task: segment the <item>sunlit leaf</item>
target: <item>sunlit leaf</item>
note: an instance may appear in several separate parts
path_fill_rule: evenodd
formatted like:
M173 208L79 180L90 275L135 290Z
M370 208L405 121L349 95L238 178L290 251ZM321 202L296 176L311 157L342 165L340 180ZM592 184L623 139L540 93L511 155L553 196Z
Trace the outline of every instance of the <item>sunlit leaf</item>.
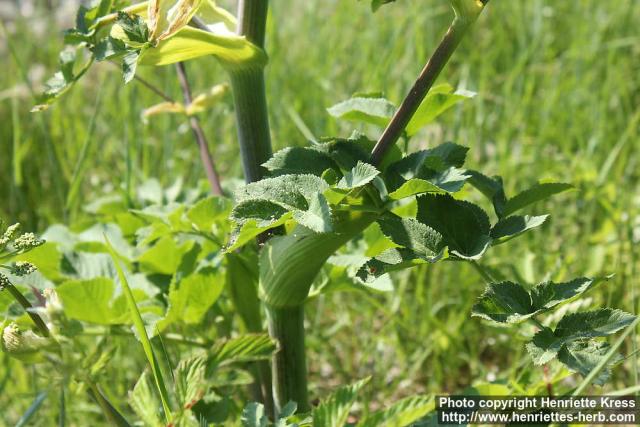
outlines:
M335 391L326 399L322 400L320 404L314 409L312 414L314 427L343 427L345 424L349 415L349 412L355 401L360 391L369 380L368 378L350 385L342 387Z
M636 316L621 311L607 308L592 311L569 314L564 316L553 331L548 328L541 329L526 346L535 364L539 365L546 363L557 356L563 346L574 341L588 338L603 337L610 335L622 329L630 324L635 320Z

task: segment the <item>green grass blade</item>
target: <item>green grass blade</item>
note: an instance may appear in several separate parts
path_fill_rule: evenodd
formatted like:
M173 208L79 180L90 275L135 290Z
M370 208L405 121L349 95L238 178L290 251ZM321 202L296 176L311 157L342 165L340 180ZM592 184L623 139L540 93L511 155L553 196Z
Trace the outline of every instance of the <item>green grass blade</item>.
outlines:
M628 335L631 334L640 323L640 316L637 316L635 320L631 323L618 339L611 347L605 356L600 362L584 379L580 385L576 388L572 394L574 396L580 395L588 385L592 383L593 381L606 366L609 361L617 354L617 350L622 344Z
M45 392L40 392L34 401L23 415L16 424L16 427L21 427L26 425L31 418L38 410L46 398L48 394Z
M94 130L95 130L96 119L99 113L102 96L102 89L99 89L95 102L92 115L87 128L85 139L74 168L72 179L66 199L65 209L68 213L74 205L78 197L80 188L86 167L87 159L89 158L88 154L92 146ZM103 88L102 84L98 87Z
M162 373L153 349L140 313L138 309L132 292L128 284L128 282L120 265L116 252L105 235L105 240L113 261L119 278L122 285L124 295L131 314L134 326L141 343L150 366L160 395L167 423L171 421L172 415L169 404L169 397Z

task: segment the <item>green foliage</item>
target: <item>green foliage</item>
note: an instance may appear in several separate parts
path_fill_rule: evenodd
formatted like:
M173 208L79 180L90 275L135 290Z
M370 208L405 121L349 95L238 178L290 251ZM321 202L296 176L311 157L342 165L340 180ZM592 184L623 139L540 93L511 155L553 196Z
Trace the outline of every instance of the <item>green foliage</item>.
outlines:
M342 387L335 391L325 400L313 410L313 425L319 427L340 427L345 425L351 409L361 389L365 386L369 379L367 378L351 385Z
M332 116L339 119L375 125L381 127L386 127L398 108L386 98L366 97L360 95L341 102L327 109L328 113ZM431 123L439 116L459 102L474 97L475 93L463 90L455 91L449 84L442 84L433 87L422 102L406 127L405 132L410 137L419 132L422 128ZM372 4L374 12L380 5L391 2L387 0L380 1L376 0Z
M609 356L609 345L605 342L593 340L595 338L608 336L631 324L637 317L621 311L606 308L593 311L565 314L553 330L540 324L535 317L580 297L602 279L579 278L563 283L543 282L528 291L521 285L511 282L491 283L473 308L473 315L498 323L518 323L531 319L541 328L526 346L529 353L535 364L544 364L556 358L571 370L586 376L602 362L606 364L599 376L593 378L595 384L603 385L610 375L610 367L621 359L620 355Z
M550 281L541 283L529 291L519 284L511 282L494 283L490 284L479 299L478 303L474 306L472 315L496 322L503 323L518 323L550 310L560 304L568 302L580 296L590 289L602 279L577 278L568 282L556 283Z
M411 425L422 418L429 413L435 410L435 403L433 398L429 396L420 396L419 395L405 398L393 404L389 407L371 414L357 423L357 427L374 427L382 425L390 427L399 427Z

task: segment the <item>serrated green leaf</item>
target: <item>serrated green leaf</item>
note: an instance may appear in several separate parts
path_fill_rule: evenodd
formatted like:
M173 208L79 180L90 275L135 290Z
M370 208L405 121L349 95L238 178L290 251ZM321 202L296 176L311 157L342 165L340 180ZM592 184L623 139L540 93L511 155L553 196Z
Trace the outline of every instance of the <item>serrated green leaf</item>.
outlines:
M228 244L225 248L225 253L229 253L240 248L254 239L259 235L269 230L280 226L292 218L292 213L287 213L279 218L277 221L268 223L268 225L263 226L259 226L255 220L249 220L243 223L242 226L233 233Z
M351 385L342 387L337 390L324 400L314 409L312 414L314 427L343 427L345 424L349 415L349 412L355 401L360 391L369 380L369 377Z
M450 142L446 142L433 148L412 153L389 166L389 172L399 175L406 180L413 178L427 178L431 176L433 172L440 172L452 167L461 167L464 163L468 151L468 147L461 146Z
M179 321L189 325L200 323L205 314L218 299L224 287L224 276L219 272L208 268L197 273L190 274L178 281L174 280L171 284L168 297L168 303L169 307L165 316L158 324L158 329L162 330L172 323Z
M184 360L181 360L176 369L175 375L176 395L178 402L183 409L189 409L195 405L203 396L206 391L205 368L206 362L206 358L200 355L197 355Z
M133 15L123 11L118 11L116 23L112 29L112 37L116 38L122 41L126 44L132 45L132 47L139 48L143 45L148 42L150 37L149 30L146 23L142 17L138 15Z
M414 178L407 181L396 190L389 194L389 197L394 200L398 200L420 194L427 193L433 193L444 194L446 191L432 183L422 179Z
M272 175L301 174L312 174L317 176L321 176L325 170L332 170L338 167L328 154L315 147L289 147L275 153L263 166L270 171Z
M557 356L562 346L574 341L589 338L609 336L635 321L636 316L617 310L607 308L586 312L582 312L565 315L559 323L554 331L548 328L541 329L526 346L535 364L544 364Z
M211 351L211 355L209 361L213 366L218 366L233 363L248 362L269 359L276 349L275 342L266 334L248 334L225 340L221 340L216 343Z
M384 251L380 254L369 260L357 270L356 276L364 283L370 285L387 273L412 267L423 264L436 262L440 257L433 259L426 259L420 256L411 250L403 248L392 248Z
M556 283L548 281L540 283L529 292L522 286L512 282L495 283L488 285L478 302L473 307L471 315L500 323L518 323L533 317L561 304L572 300L589 290L602 279L577 278L568 282Z
M444 246L441 235L430 227L421 223L413 218L403 218L391 213L387 213L377 220L382 232L386 236L396 244L404 247L412 251L426 260L434 260L440 257Z
M158 273L168 275L173 275L177 270L183 256L193 248L195 241L186 241L179 245L171 235L166 235L161 238L152 246L141 254L137 260L140 264L141 270L151 273Z
M448 246L451 254L463 259L478 259L485 252L491 241L489 220L485 212L478 206L468 202L457 200L449 195L425 194L418 197L418 210L417 217L418 221L430 227L442 235L444 243Z
M492 227L490 234L494 241L493 245L505 242L533 228L539 227L545 222L549 215L533 216L515 216L510 216L502 219ZM499 242L495 242L495 240L500 240Z
M571 184L563 183L538 183L528 189L523 191L512 198L508 199L505 206L503 214L507 216L525 207L534 203L545 199L551 196L574 188Z
M583 376L587 376L606 356L611 346L607 342L590 340L586 342L574 342L562 347L558 354L558 360L569 368L571 371L580 373ZM604 385L608 380L611 374L611 366L619 362L624 358L619 354L617 354L608 360L605 367L593 382L597 385Z
M115 285L111 279L103 278L96 278L89 280L79 280L67 281L56 288L57 293L62 302L66 314L69 318L97 324L119 324L126 323L130 318L128 310L122 299L118 302L114 301Z
M164 425L161 421L158 409L161 405L153 393L149 381L147 372L144 372L138 380L134 388L129 394L128 402L136 414L146 426L157 427L161 427Z
M362 187L372 181L380 172L373 166L367 163L360 161L358 161L351 171L347 172L344 176L338 183L337 187L341 189L350 189Z
M476 94L472 92L464 90L460 90L454 91L453 87L447 84L442 84L433 87L428 93L407 125L406 131L409 136L413 136L423 127L432 122L439 116L459 102L468 99L473 98Z
M373 124L382 127L386 126L396 110L396 106L386 99L382 98L355 97L334 105L326 110L333 117L345 120Z
M391 427L402 427L411 425L429 413L435 410L435 402L432 396L412 396L403 399L393 404L388 408L381 410L369 415L358 423L356 427L376 427L380 426Z
M266 414L265 410L264 405L256 402L251 402L245 406L242 412L241 421L243 427L267 427L269 424L269 420Z
M369 161L370 154L376 144L376 141L371 140L363 134L355 130L349 138L331 138L323 139L325 142L316 146L319 149L327 153L343 172L351 171L359 161L366 163ZM397 145L393 145L378 168L380 170L385 170L389 165L402 159L402 152Z
M249 184L239 189L235 193L235 197L236 203L251 199L257 200L262 199L277 203L288 209L293 209L306 210L312 195L319 192L322 193L329 187L327 183L319 177L311 174L306 174L302 175L282 175L277 177L264 179L260 181Z
M124 83L129 83L135 76L137 68L138 60L140 55L140 51L128 51L122 58L122 67Z
M226 221L226 218L229 216L232 205L231 200L225 197L215 196L211 196L199 201L188 210L186 215L194 227L200 231L208 233L212 232L214 225L218 222Z
M504 190L502 179L500 176L489 177L475 170L467 170L466 173L469 177L468 182L477 189L492 202L496 215L501 219L504 215L504 211L507 201Z
M300 224L318 233L327 233L333 231L332 218L331 210L326 198L321 193L316 193L311 196L309 207L306 211L297 211L293 212L293 219Z
M66 49L59 54L59 62L61 71L56 72L53 77L46 81L44 85L44 91L38 98L38 104L33 107L31 111L36 112L45 110L61 96L69 90L86 72L94 60L90 58L76 73L75 70L77 55L76 56L77 48Z
M241 202L234 207L229 217L239 224L243 224L249 221L254 221L257 227L261 228L265 228L277 222L285 215L289 212L289 209L296 209L292 207L283 207L282 205L263 199L249 199ZM307 201L303 199L299 202L301 205Z
M115 58L128 52L128 49L124 43L120 40L108 36L100 41L96 44L92 51L97 61L101 61Z

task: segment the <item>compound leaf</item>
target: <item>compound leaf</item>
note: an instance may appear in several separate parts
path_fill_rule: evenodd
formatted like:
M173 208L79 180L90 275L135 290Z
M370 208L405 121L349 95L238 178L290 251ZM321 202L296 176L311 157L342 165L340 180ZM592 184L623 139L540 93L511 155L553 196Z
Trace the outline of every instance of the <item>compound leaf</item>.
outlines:
M337 390L326 399L320 403L320 405L314 409L312 414L314 427L343 427L345 424L349 415L349 412L362 388L370 379L366 378L351 385L342 387Z
M610 335L629 325L635 320L636 316L616 309L607 308L586 312L582 312L565 315L558 324L554 331L548 328L541 329L526 346L535 364L539 365L546 363L557 356L563 346L577 340L589 338L602 337Z
M512 282L495 283L488 285L484 292L472 309L472 315L500 323L518 323L544 312L558 305L572 300L587 291L602 279L578 278L568 282L556 283L550 281L540 283L529 292L522 286Z
M386 427L402 427L410 425L423 417L427 414L435 409L435 403L433 397L429 396L420 396L419 395L405 398L395 403L388 408L371 414L357 424L357 427L375 427L384 425Z
M586 376L603 361L610 349L610 345L606 342L600 341L590 340L586 342L574 342L562 347L558 354L558 360L565 365L572 371L580 373L582 376ZM624 358L619 354L617 354L606 362L606 366L594 380L595 385L604 385L611 375L611 366L619 362Z
M205 376L206 358L200 355L198 355L180 361L176 369L175 376L176 396L178 401L182 408L188 409L194 406L203 396L206 390L206 381Z
M247 334L238 337L217 341L213 348L209 359L209 363L216 366L233 363L241 363L269 359L276 349L276 343L266 334Z

